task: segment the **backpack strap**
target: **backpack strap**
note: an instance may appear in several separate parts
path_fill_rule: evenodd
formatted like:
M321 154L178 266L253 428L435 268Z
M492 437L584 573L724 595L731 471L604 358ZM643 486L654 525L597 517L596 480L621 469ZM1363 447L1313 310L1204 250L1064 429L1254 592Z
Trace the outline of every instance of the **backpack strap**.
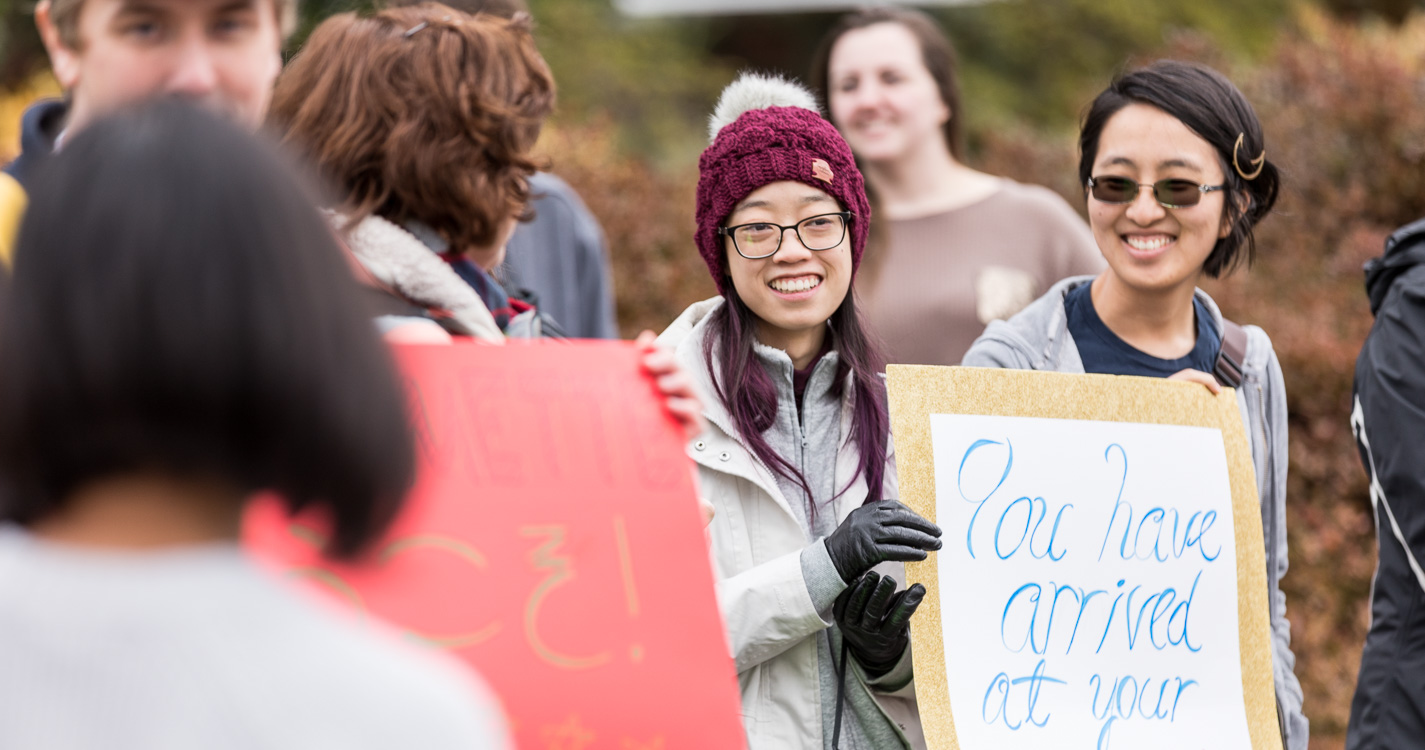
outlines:
M1247 345L1247 334L1245 328L1224 318L1222 332L1222 340L1214 368L1214 376L1222 386L1235 388L1240 387L1243 379L1243 366Z

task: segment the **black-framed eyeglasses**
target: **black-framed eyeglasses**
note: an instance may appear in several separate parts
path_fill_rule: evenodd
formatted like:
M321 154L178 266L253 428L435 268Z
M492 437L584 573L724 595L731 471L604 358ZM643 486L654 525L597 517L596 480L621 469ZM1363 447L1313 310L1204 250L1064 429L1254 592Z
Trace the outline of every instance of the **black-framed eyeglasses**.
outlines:
M1203 185L1184 179L1166 179L1147 185L1125 177L1113 177L1091 177L1088 181L1088 187L1092 196L1101 202L1109 204L1126 204L1134 202L1143 187L1150 187L1156 201L1161 205L1168 208L1186 208L1198 204L1205 193L1224 190L1225 185Z
M817 251L832 249L840 244L845 236L847 224L855 217L850 211L816 215L804 219L793 225L784 226L768 222L757 222L718 228L717 234L731 237L738 255L750 260L762 259L774 255L780 248L785 231L790 229L795 231L799 240L808 250Z

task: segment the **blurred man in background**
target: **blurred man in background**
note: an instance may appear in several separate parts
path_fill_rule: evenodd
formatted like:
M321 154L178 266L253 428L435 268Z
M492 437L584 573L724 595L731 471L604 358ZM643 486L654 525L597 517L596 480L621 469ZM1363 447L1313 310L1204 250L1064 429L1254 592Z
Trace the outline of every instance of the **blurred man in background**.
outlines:
M43 101L28 109L22 121L21 155L0 174L0 264L8 269L14 232L27 201L25 186L46 157L62 145L65 135L120 107L158 96L176 96L192 100L255 130L264 119L273 83L281 68L281 42L295 22L295 0L41 0L35 8L35 19L56 77L66 92L65 99Z
M519 224L507 245L506 259L494 272L512 294L526 293L527 301L555 320L566 336L577 338L618 338L611 279L603 230L572 187L550 172L537 172L530 179L534 220ZM468 13L485 13L507 17L528 11L523 0L447 0L446 5ZM419 4L425 0L388 0L388 7Z

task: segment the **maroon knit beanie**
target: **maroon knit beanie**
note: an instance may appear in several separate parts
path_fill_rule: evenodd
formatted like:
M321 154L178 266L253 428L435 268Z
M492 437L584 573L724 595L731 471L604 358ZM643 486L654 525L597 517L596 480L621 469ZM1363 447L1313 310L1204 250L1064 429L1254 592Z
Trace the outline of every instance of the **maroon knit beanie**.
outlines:
M824 191L854 215L850 224L853 276L860 263L867 242L871 215L863 180L850 149L835 127L817 112L814 97L800 85L778 78L745 74L723 91L711 123L713 142L701 155L696 208L696 243L721 293L725 294L728 280L723 270L724 243L717 233L737 204L750 193L772 182L797 181Z

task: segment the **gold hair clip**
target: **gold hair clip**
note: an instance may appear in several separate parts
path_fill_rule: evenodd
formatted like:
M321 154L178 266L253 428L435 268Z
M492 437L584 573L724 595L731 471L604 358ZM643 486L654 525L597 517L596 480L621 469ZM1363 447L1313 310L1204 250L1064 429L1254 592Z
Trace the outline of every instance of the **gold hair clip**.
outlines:
M1238 158L1238 152L1244 143L1245 137L1245 133L1239 133L1239 137L1234 145L1233 158L1234 167L1239 175L1243 178L1250 181L1256 179L1261 173L1265 165L1265 148L1258 157L1249 161L1249 164L1256 167L1255 171L1248 173L1241 167Z

